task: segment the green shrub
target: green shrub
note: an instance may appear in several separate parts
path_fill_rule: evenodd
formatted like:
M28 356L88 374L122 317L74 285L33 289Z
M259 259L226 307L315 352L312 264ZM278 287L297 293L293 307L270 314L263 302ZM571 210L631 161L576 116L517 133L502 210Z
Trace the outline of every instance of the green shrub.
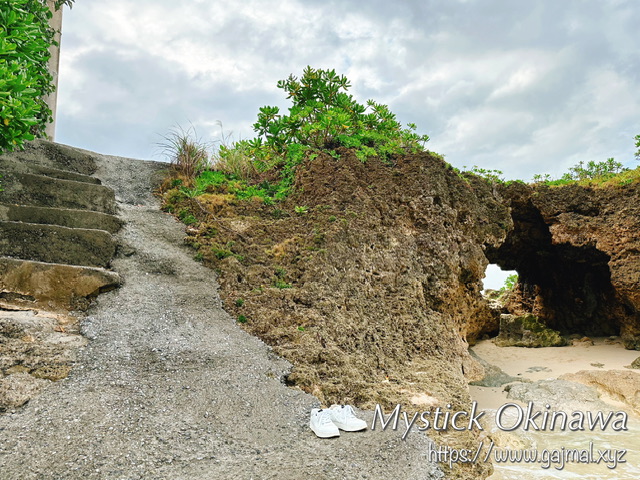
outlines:
M487 180L492 183L505 183L503 176L502 178L503 173L501 170L493 169L487 169L476 166L473 166L471 170L468 170L468 167L462 166L463 170L462 174L468 172L481 177Z
M261 108L254 129L260 136L248 144L255 148L256 157L267 165L272 162L278 163L286 160L290 145L299 144L309 149L330 151L339 146L356 148L361 159L380 155L384 157L403 152L405 148L419 150L429 138L425 135L421 136L414 133L415 125L411 124L404 130L386 106L369 100L366 106L357 103L353 97L345 93L351 86L347 78L336 74L335 70L325 70L306 67L300 80L291 74L287 80L278 81L277 87L285 91L294 104L289 109L289 115L280 115L279 108L266 106Z
M49 26L49 20L52 15L44 0L4 0L0 5L0 152L21 148L24 142L45 135L45 128L52 120L52 112L44 100L46 96L54 91L53 79L48 69L49 47L54 43L54 32ZM62 0L55 3L58 8L65 4L71 6L72 0Z
M346 77L336 74L335 70L324 70L307 67L300 79L292 75L276 84L293 101L287 115L282 115L278 107L266 106L259 109L258 118L253 127L258 136L250 140L241 140L229 145L222 145L215 156L214 165L231 178L241 181L243 186L234 192L241 198L247 198L251 195L265 199L280 200L288 196L297 166L306 159L311 160L322 151L339 159L336 149L341 146L354 149L357 156L363 162L372 157L378 157L386 161L399 154L422 151L429 137L415 133L416 125L410 124L404 129L388 107L370 100L364 105L358 103L347 91L351 86ZM263 182L252 192L249 184L268 172L276 172L269 177L277 179L269 183Z
M505 280L503 287L500 288L500 292L510 291L513 290L519 279L519 278L518 274L510 274Z
M533 176L533 183L542 183L551 186L565 185L578 182L603 182L629 170L623 167L622 163L618 162L613 158L609 158L605 161L598 162L590 161L586 163L582 161L570 168L568 172L562 175L561 179L552 179L548 173L543 175L537 174Z
M593 180L612 176L620 172L625 170L620 162L616 162L614 158L609 158L605 161L600 162L590 161L585 165L584 162L580 162L576 165L570 168L568 173L564 174L562 178L568 180L574 180L578 181L588 179Z

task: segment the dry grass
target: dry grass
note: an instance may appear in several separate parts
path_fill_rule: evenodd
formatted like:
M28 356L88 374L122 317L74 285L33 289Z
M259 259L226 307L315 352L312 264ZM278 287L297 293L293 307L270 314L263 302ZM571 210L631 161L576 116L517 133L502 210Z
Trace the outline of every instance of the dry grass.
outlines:
M233 138L233 132L225 133L221 122L217 122L220 129L220 133L217 142L219 146L217 150L212 157L212 168L227 174L233 175L242 180L249 181L256 178L259 174L249 150L248 144L242 140L236 141Z
M169 160L176 176L186 179L187 183L191 183L199 174L209 167L210 161L209 145L201 141L197 135L193 126L191 126L186 130L178 126L173 129L164 137L164 141L159 144L162 149L164 154Z
M249 181L257 177L259 172L254 163L252 157L248 155L247 149L241 146L237 146L232 149L222 145L212 159L212 168L227 174L231 174L242 180Z

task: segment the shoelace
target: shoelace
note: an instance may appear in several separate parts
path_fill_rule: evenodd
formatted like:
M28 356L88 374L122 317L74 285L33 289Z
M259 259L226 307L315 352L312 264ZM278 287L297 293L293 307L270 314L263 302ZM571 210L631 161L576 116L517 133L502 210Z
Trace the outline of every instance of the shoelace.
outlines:
M353 408L349 405L342 405L340 409L338 411L341 417L345 420L347 420L351 418L357 418L354 413Z
M319 424L324 425L324 424L333 423L330 417L330 412L327 410L325 410L324 409L317 412L317 416L319 423Z
M343 408L345 411L348 418L355 417L355 413L351 405L344 405Z

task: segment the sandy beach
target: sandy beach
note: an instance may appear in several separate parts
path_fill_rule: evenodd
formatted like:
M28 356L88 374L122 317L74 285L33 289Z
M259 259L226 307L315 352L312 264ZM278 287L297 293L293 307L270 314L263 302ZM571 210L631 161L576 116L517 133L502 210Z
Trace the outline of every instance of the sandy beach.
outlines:
M611 340L607 338L592 338L593 345L583 342L573 345L562 347L529 348L513 347L498 347L490 340L484 340L477 343L472 349L478 356L489 363L498 367L511 376L534 381L556 378L567 373L573 373L583 370L619 370L626 369L634 360L640 356L640 352L632 350L626 350L619 340ZM471 386L470 390L474 400L478 401L481 407L487 409L494 409L505 403L507 397L502 387L485 387ZM604 397L603 400L615 406L622 405L613 399Z
M639 419L628 405L605 395L600 395L600 399L610 406L612 410L623 410L629 413L629 430L620 432L608 431L566 431L538 432L517 430L509 433L497 432L493 427L493 434L501 434L502 440L506 439L508 448L534 448L539 454L544 451L560 451L571 448L582 449L593 443L597 449L604 447L617 451L626 450L625 463L609 469L603 464L567 464L560 469L557 465L544 469L537 463L515 462L500 463L494 462L495 471L490 480L509 480L538 478L543 479L564 479L568 478L593 479L638 479L638 439ZM540 348L498 347L490 340L481 341L471 349L485 361L500 368L508 375L530 381L557 379L565 374L586 370L625 370L639 356L640 352L624 349L620 341L607 338L592 338L593 344L582 342L572 346ZM481 410L486 410L490 417L500 406L510 402L523 403L508 398L504 386L496 387L470 386L471 395ZM631 370L638 373L638 381L640 386L640 370ZM555 405L555 409L563 409L564 405Z

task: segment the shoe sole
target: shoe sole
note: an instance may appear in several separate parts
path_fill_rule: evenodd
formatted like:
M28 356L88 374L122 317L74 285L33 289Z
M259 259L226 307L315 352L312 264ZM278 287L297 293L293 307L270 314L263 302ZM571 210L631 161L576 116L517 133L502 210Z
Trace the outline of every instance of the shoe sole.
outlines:
M365 430L368 429L366 425L362 427L349 427L340 423L334 421L333 423L341 430L348 432L353 432Z
M317 432L312 428L311 428L313 432L317 437L322 438L328 438L339 437L340 435L339 431L337 434L322 434Z

